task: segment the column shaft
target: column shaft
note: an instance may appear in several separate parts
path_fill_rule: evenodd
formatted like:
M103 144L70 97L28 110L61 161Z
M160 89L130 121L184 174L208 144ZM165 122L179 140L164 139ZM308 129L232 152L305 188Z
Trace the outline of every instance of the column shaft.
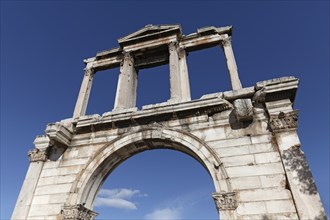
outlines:
M87 64L87 67L85 68L85 72L82 84L81 85L81 86L79 94L74 111L73 116L73 118L77 118L80 116L85 115L87 108L89 98L92 86L92 83L94 74L94 70L90 67L89 68Z
M180 68L178 52L177 43L175 42L169 44L169 56L170 76L170 93L171 97L170 100L176 102L180 101L182 96L181 86L180 73Z
M190 87L188 72L188 69L186 59L186 51L183 49L179 49L179 68L181 84L181 88L182 94L181 92L182 101L189 101L191 100Z
M119 75L117 88L115 102L114 110L119 110L123 109L132 108L136 106L136 101L137 79L137 72L134 66L134 60L131 54L127 53L125 53L123 62L120 68L120 75Z
M228 38L222 41L222 45L226 59L227 63L227 67L229 72L232 88L233 90L237 90L242 88L241 82L240 82L238 74L237 67L233 51L231 43L231 39L229 36Z

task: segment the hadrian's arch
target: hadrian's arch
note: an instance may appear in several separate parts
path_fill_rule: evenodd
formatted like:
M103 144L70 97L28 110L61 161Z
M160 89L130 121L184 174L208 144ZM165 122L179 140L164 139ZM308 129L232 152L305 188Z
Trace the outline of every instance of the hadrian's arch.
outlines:
M189 133L178 130L161 127L157 124L154 124L154 126L142 129L142 130L126 134L106 144L102 147L93 155L77 177L77 184L73 184L72 192L78 192L70 196L76 200L68 199L68 204L85 204L86 208L92 209L94 200L98 190L108 175L122 162L128 158L136 154L146 150L161 149L165 148L179 151L189 155L198 161L206 170L212 178L216 192L226 193L231 191L231 187L225 169L216 153L204 142L200 139ZM225 216L228 214L224 213L220 214Z
M97 53L95 57L86 59L83 79L72 118L48 124L44 135L37 136L34 142L35 147L28 152L30 165L11 219L40 219L87 220L92 219L98 214L93 211L93 202L98 190L107 176L124 160L142 151L161 148L170 148L188 154L201 163L210 175L214 183L215 192L209 196L214 198L216 210L223 219L326 219L321 201L304 155L300 149L300 143L297 132L298 124L298 111L293 108L299 80L293 76L261 81L250 87L243 87L240 80L232 46L232 27L204 27L189 35L183 35L180 25L148 25L143 28L118 40L119 47ZM216 46L225 56L232 90L204 95L198 99L191 100L187 61L187 54ZM170 99L166 102L143 106L141 110L136 107L138 79L138 70L154 67L169 63ZM94 77L98 77L96 72L120 67L115 102L113 110L102 114L85 115Z

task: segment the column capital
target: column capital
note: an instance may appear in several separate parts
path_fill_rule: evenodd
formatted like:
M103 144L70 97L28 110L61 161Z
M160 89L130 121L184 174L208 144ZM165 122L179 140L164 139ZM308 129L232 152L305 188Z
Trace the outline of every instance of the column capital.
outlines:
M237 207L236 192L228 192L220 193L216 192L212 194L212 196L215 202L217 209L221 211L226 210L235 210Z
M89 209L80 204L76 205L64 205L61 211L61 219L64 220L91 220L99 214Z
M134 58L131 52L125 51L123 51L122 54L123 54L123 58L120 64L121 68L122 66L123 68L124 62L129 62L134 63Z
M298 125L298 110L293 110L293 111L285 113L283 112L278 113L280 114L274 115L270 115L270 118L269 123L270 127L273 132L277 132L286 131L292 129L297 129Z
M40 161L45 162L47 160L48 154L46 150L42 150L35 148L30 150L29 149L28 155L30 162L38 162Z
M178 42L176 41L172 41L168 44L169 50L175 50L177 48L178 44Z
M232 38L230 37L228 37L226 38L221 41L221 45L224 47L225 46L231 46Z

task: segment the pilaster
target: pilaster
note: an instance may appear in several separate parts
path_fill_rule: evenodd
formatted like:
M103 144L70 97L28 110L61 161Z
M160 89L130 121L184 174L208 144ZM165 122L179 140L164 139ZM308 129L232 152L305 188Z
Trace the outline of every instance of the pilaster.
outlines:
M221 219L237 219L235 218L236 214L235 213L238 205L237 201L236 194L235 192L224 192L220 193L216 192L212 194L212 196L215 202L219 215Z
M41 173L45 162L47 160L48 154L47 148L49 147L49 138L46 136L39 136L34 140L35 148L29 151L28 155L30 162L30 164L25 178L19 195L15 206L14 211L11 217L13 219L27 219L30 209L31 205L34 195L39 179Z
M302 150L300 148L300 143L297 132L298 124L298 110L292 110L292 105L290 100L282 100L280 101L266 102L267 110L269 114L269 126L275 138L286 174L289 187L290 187L297 212L300 219L326 219L325 212L311 172L307 161Z

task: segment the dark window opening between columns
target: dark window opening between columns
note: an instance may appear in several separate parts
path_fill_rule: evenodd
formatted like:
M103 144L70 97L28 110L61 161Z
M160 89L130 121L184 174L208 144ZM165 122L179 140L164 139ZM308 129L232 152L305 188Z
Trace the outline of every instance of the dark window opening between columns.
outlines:
M220 46L209 48L203 50L190 52L187 58L188 71L189 75L190 83L190 88L192 100L197 99L206 94L227 91L232 90L231 85L227 67L226 63L226 59L224 55L223 50Z
M98 114L102 115L104 112L108 112L113 110L115 100L118 78L120 72L119 67L112 69L97 72L94 76L93 83L90 96L88 105L86 115L94 114Z
M164 65L158 66L152 68L144 69L139 70L138 74L137 97L137 107L142 110L142 106L145 105L160 103L165 102L170 98L170 94L169 71L169 65L168 64Z

